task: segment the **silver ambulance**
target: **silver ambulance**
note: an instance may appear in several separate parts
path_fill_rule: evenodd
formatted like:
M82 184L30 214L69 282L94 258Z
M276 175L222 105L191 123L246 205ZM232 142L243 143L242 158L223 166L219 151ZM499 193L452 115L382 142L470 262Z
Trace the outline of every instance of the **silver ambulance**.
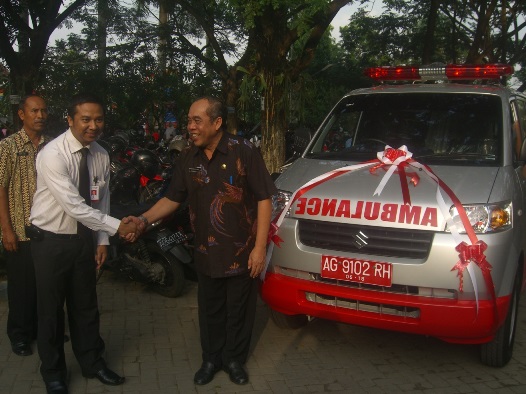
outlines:
M314 317L365 326L432 336L454 343L480 345L481 361L487 365L501 367L512 357L519 297L524 286L526 162L526 96L499 84L500 80L514 71L511 66L497 64L480 66L384 67L369 69L366 73L382 83L372 88L355 90L344 96L327 116L302 154L275 180L279 191L274 200L274 233L268 253L270 260L261 289L262 298L270 306L272 319L280 327L299 328Z

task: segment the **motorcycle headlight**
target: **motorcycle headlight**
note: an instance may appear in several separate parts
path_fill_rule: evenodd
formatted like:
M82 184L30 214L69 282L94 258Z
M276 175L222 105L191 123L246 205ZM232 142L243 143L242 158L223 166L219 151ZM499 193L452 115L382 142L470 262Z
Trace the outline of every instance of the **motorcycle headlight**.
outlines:
M278 193L273 196L272 199L272 219L273 219L278 215L280 214L282 210L283 210L290 199L293 193L281 190L278 190ZM287 212L285 216L289 216L289 212Z
M488 204L481 204L463 205L470 223L475 233L482 234L503 231L512 227L512 202L502 202L504 203ZM458 211L454 205L450 210L450 214L454 222L456 223L460 233L465 233ZM449 231L448 226L445 231Z

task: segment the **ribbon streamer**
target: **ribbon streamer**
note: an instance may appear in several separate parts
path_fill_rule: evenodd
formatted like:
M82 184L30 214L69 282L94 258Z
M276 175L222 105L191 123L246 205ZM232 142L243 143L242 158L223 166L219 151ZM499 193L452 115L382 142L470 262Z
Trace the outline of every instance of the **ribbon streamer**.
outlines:
M389 167L372 196L380 195L393 173L398 169L401 185L404 204L411 204L409 196L409 190L406 177L411 174L411 182L416 186L419 181L417 173L407 173L404 167L411 166L423 172L436 183L436 200L440 210L457 245L455 249L459 252L459 260L451 270L456 270L459 278L459 291L463 292L463 272L467 269L474 289L478 315L478 289L475 274L470 263L474 262L482 272L485 282L494 302L494 313L497 314L495 289L491 274L492 266L488 263L484 254L487 246L484 242L478 240L465 211L460 201L452 190L426 165L419 163L412 159L412 154L405 145L395 149L387 145L384 151L377 153L377 160L368 161L360 164L343 167L323 174L308 182L295 191L276 221L272 223L269 238L270 243L266 258L266 266L261 275L263 281L272 253L274 244L279 246L283 240L277 235L280 226L288 210L300 196L321 184L341 175L368 167L373 166L369 171L373 174L379 168ZM449 214L449 208L442 195L441 190L446 193L456 208L461 220L461 224L472 245L464 242L457 225Z

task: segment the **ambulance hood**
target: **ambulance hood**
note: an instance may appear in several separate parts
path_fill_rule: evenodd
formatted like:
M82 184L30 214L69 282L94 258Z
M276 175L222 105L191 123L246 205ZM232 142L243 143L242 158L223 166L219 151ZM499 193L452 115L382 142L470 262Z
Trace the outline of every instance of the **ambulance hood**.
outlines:
M408 183L410 204L404 204L400 174L394 172L379 195L375 193L388 167L378 168L372 173L370 166L364 169L354 170L323 182L309 190L302 192L297 200L291 205L290 216L296 218L357 224L441 231L445 229L445 222L437 200L437 183L424 172L411 167L406 169L406 179ZM452 190L452 195L440 190L448 208L452 206L455 197L463 204L485 203L503 201L505 186L513 175L512 168L499 171L499 167L463 166L442 166L431 166L432 171ZM300 158L275 181L279 190L294 192L313 178L337 169L357 164L341 161L328 161ZM417 182L416 186L411 183L411 178Z

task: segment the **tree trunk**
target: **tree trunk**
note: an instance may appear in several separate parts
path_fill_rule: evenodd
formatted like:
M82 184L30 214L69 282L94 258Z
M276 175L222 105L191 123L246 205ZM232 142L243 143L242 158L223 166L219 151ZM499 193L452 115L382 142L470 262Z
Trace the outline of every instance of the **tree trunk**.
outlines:
M465 63L478 64L482 62L485 51L486 42L485 38L488 39L487 34L489 27L490 18L496 6L497 0L491 0L488 5L485 1L480 2L480 7L478 15L477 25L471 48L470 47Z
M432 0L430 6L429 14L427 20L427 28L424 41L424 45L422 59L422 64L430 64L433 60L434 52L435 48L434 41L434 37L438 15L440 0Z
M262 117L262 135L261 152L268 169L270 173L278 172L285 159L285 133L287 121L285 108L283 104L284 94L284 86L282 81L278 81L275 74L271 71L266 71L265 76L266 88L264 98L264 105Z

